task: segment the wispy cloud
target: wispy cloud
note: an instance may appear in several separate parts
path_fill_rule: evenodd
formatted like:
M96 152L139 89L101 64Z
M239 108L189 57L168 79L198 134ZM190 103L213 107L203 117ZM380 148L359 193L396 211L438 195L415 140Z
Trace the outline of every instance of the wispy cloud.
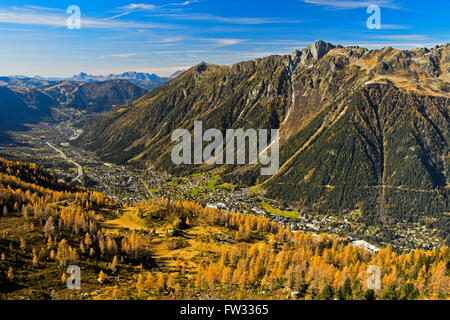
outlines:
M118 9L129 10L153 10L158 7L157 6L150 4L129 4L129 5L121 7Z
M368 1L346 0L300 0L303 2L309 4L325 6L332 8L341 10L346 9L354 9L367 7L371 5L377 5L381 7L385 7L395 9L400 9L392 0L372 0Z
M299 23L303 21L299 20L294 20L274 18L263 18L241 17L226 17L218 16L210 14L155 14L151 16L158 17L163 17L168 18L185 21L199 21L220 22L233 24L252 25L264 24L287 23Z
M169 6L187 6L191 4L200 2L202 0L187 0L189 1L185 1L180 3L170 3Z
M54 10L50 8L36 7L29 7L13 7L6 9L0 9L0 23L8 24L21 25L47 26L52 27L66 27L67 19L68 17L64 11ZM82 28L109 29L139 28L144 29L151 29L172 28L171 26L164 24L147 23L132 21L110 21L107 19L102 19L87 17L82 15Z
M109 55L110 57L121 58L126 58L130 57L137 56L140 54L138 53L125 53L121 54L113 54Z
M24 5L23 7L25 8L37 10L46 11L60 12L64 12L65 11L59 8L53 8L40 6L34 5ZM19 9L19 7L12 7L15 9Z
M196 3L200 2L200 0L188 0L183 2L177 3L171 3L163 5L144 4L142 3L132 3L125 6L120 7L117 9L126 10L154 10L154 9L167 7L174 6L182 7L183 6L187 6Z
M418 41L430 39L427 36L423 35L377 35L375 36L369 36L369 38L379 39L394 40L414 40Z
M171 38L165 38L158 40L151 41L147 41L147 43L152 44L171 44L179 42L183 42L184 45L192 44L196 46L199 46L205 49L209 49L214 48L231 46L241 44L247 42L247 39L227 38L216 38L194 37L175 37Z
M145 41L148 43L155 44L166 44L180 42L184 40L185 40L185 38L181 36L178 36L174 37L169 37L163 38L156 40Z
M141 11L150 11L163 10L167 10L171 7L182 7L187 6L191 4L199 2L201 0L189 0L191 1L186 1L179 3L171 3L163 5L146 4L140 3L133 3L123 6L116 8L120 13L111 17L105 19L110 20L125 16L134 13Z
M390 30L396 30L407 29L411 29L411 26L404 25L388 24L382 24L381 27L381 29Z
M206 41L212 42L213 44L221 47L235 45L245 42L245 40L241 39L203 39Z

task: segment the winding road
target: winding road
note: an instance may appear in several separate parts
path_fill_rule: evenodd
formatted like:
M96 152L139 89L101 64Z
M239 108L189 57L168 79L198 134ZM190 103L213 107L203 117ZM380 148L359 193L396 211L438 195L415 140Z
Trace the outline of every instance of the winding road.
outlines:
M59 149L55 146L49 141L48 140L47 145L53 149L58 153L67 161L75 165L77 170L78 175L74 178L74 181L78 181L81 182L81 179L83 175L83 169L81 165L74 161L70 159Z

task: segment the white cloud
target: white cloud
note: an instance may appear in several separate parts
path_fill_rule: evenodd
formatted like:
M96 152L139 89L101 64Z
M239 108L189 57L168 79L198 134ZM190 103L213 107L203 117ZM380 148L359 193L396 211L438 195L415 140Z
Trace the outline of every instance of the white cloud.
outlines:
M14 10L0 10L0 23L4 23L26 25L33 25L56 26L65 26L67 18L60 14L47 13L43 14L42 13L38 13L32 10L26 10L18 11Z
M394 40L417 40L419 41L428 39L428 37L424 35L378 35L374 36L369 36L369 38L381 39Z
M236 45L241 43L245 41L244 40L238 39L211 39L212 42L219 46L225 46Z
M385 7L394 9L398 9L398 6L394 4L392 0L371 0L367 1L347 0L300 0L309 4L320 5L330 7L336 9L351 9L362 8L367 7L371 5L377 5L381 7Z
M172 6L187 6L193 3L199 2L201 0L189 0L191 1L187 1L180 3L172 3L164 5L143 4L141 3L137 4L133 3L125 6L119 7L116 9L120 11L126 11L108 18L105 20L110 20L114 19L134 13L140 11L152 11Z
M156 40L146 41L147 43L158 44L168 44L177 42L181 42L181 41L185 40L185 38L181 36L176 36L178 37L169 37L163 38Z
M68 15L64 12L57 12L48 8L34 7L23 7L21 8L15 7L8 9L0 9L0 23L19 25L49 26L52 27L66 27ZM169 29L174 28L168 25L127 21L108 21L108 19L101 19L86 17L81 14L81 24L82 28L111 29L137 28L146 29L158 29L162 28Z
M168 5L170 6L186 6L191 4L200 2L200 0L187 0L189 1L185 1L181 3L172 3Z
M387 24L382 24L381 27L381 29L387 29L385 30L393 29L397 30L402 29L411 29L411 26L403 25Z
M217 16L209 14L156 14L151 16L157 16L187 21L200 21L221 22L233 24L252 25L264 24L285 23L298 23L302 21L298 20L291 20L275 18L261 18L239 17L227 17Z
M157 8L157 6L150 4L129 4L129 5L122 7L118 8L120 9L127 10L153 10Z
M33 5L25 5L24 8L32 9L37 10L49 11L58 12L63 12L66 11L58 8L52 8L39 6ZM18 7L14 7L12 8L18 9Z
M183 45L186 46L194 45L196 47L200 47L204 49L211 49L211 45L213 48L230 46L240 44L248 41L246 39L226 38L214 38L192 37L175 37L171 38L163 38L158 40L150 41L145 42L152 45L160 45L171 44L179 42L183 42ZM183 50L183 52L187 50ZM203 52L204 50L200 50Z
M159 5L136 3L129 4L125 6L119 7L116 9L123 10L127 11L123 13L116 16L110 18L114 18L129 14L136 11L152 11L157 9L161 9L165 7L176 6L187 6L191 4L199 2L201 0L189 0L179 3L171 3L164 5Z
M121 58L126 58L139 55L139 53L124 53L122 54L111 54L110 57Z
M198 46L200 45L201 48L206 49L210 49L235 45L243 43L248 41L246 39L226 38L207 38L197 37L187 38L186 40Z

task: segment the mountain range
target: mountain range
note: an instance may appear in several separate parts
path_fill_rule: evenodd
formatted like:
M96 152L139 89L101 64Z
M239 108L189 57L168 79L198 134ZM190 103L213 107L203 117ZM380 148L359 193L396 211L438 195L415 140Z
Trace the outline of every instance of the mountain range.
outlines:
M450 239L449 198L450 194L449 173L450 158L449 151L450 44L430 48L399 50L392 48L370 50L356 46L346 47L319 41L304 49L285 56L272 56L227 66L200 63L167 83L151 91L127 108L101 115L88 125L76 144L96 152L102 159L118 163L124 163L182 174L213 169L212 166L177 166L171 162L171 133L179 127L193 131L194 120L202 120L204 129L255 128L280 129L280 170L271 177L260 176L259 165L235 166L219 166L227 180L245 186L256 186L269 197L287 201L307 210L337 213L349 211L361 212L367 224L387 225L401 221L419 221L431 224L440 229L444 236Z
M147 90L133 84L126 80L113 80L101 82L60 82L47 84L43 81L40 86L34 87L29 83L30 79L22 79L21 86L16 86L18 82L10 82L11 86L0 86L0 141L8 141L6 132L9 130L20 130L24 124L31 123L35 123L45 120L50 120L54 119L55 113L53 112L55 108L64 109L74 109L91 113L97 113L111 110L120 106L128 105L145 94ZM38 84L33 80L36 85Z
M13 86L31 88L35 88L37 87L49 85L55 83L55 81L53 81L42 79L33 78L18 76L10 76L8 77L0 77L0 87L7 86Z
M36 75L32 78L18 75L19 76L0 77L0 86L4 85L17 86L23 86L33 88L58 82L69 82L73 81L86 82L100 82L112 80L127 80L132 83L145 89L151 90L169 81L185 71L179 70L169 77L161 77L155 74L144 73L132 71L119 74L110 74L105 76L101 75L92 75L82 72L80 74L67 78L59 78L53 77L47 78Z

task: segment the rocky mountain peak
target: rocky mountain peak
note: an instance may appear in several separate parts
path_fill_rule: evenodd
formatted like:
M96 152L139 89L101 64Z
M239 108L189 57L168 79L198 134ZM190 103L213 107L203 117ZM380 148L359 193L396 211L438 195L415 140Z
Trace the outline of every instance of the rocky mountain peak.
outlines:
M320 40L318 41L308 47L303 49L302 52L302 62L304 63L312 59L317 60L319 60L324 56L331 50L335 48L333 44Z
M335 48L335 47L333 44L325 42L321 40L319 40L310 46L312 55L316 59L320 59L324 56L331 50Z

